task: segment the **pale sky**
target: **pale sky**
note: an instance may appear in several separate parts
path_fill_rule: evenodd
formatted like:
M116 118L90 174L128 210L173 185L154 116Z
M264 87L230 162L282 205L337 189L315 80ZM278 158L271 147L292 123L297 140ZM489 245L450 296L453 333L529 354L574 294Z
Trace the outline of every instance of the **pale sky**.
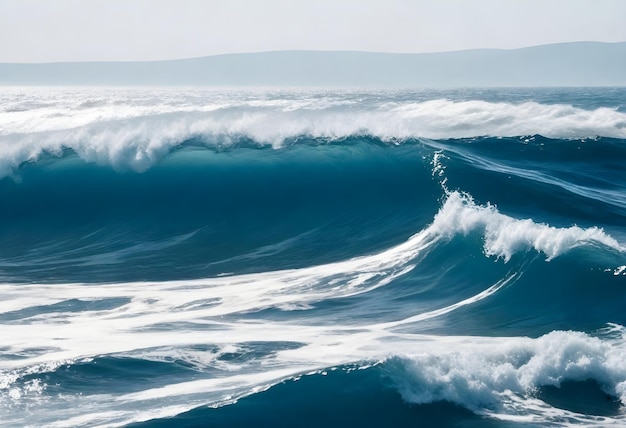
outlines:
M175 59L219 54L279 50L348 50L390 52L428 52L483 48L512 48L571 41L626 41L626 0L310 0L0 0L0 62L32 62Z

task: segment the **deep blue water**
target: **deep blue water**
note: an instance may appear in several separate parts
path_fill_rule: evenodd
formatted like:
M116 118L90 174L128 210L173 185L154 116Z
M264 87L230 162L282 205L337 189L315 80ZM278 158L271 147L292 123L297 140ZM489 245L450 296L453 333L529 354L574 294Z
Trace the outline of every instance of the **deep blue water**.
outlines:
M487 89L427 91L135 89L69 88L3 88L0 97L0 426L45 426L227 427L239 426L432 426L493 427L626 425L626 88Z

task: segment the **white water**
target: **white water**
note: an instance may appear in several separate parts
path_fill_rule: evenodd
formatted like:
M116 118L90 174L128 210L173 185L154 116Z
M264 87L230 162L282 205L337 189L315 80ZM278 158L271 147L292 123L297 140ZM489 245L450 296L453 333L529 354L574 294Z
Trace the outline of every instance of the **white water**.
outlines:
M557 228L546 224L536 223L529 219L517 219L501 214L493 205L481 206L475 204L470 196L455 192L451 192L442 208L437 215L431 228L439 235L451 237L458 234L466 235L473 231L480 230L484 235L484 251L486 255L502 258L507 262L515 253L532 249L545 254L548 261L574 248L585 245L599 244L620 252L626 251L625 247L601 229L596 227L584 228L573 226L566 228Z
M546 105L532 102L518 104L480 101L453 101L445 99L422 101L394 101L371 94L298 91L277 95L270 91L262 92L156 89L85 89L5 88L0 91L0 177L9 175L23 162L37 159L44 153L59 155L64 148L71 148L87 161L110 165L116 168L143 171L158 161L173 148L190 139L196 138L209 147L225 147L244 139L279 148L288 140L303 136L327 139L338 139L358 135L368 135L392 142L410 138L427 138L436 139L484 136L517 136L541 134L546 137L572 139L600 136L626 138L626 114L609 108L587 110L559 104Z
M396 383L405 400L422 403L445 399L497 418L526 417L539 424L577 417L532 398L533 388L543 385L556 385L565 380L597 379L606 391L626 402L626 341L623 327L616 326L600 338L577 332L553 332L539 338L452 337L402 333L397 327L437 318L496 294L502 287L514 284L519 275L513 273L472 296L436 309L374 323L342 317L339 311L331 321L325 316L315 317L314 303L371 292L408 273L434 247L455 235L476 231L485 235L485 255L509 258L516 251L540 251L550 260L579 245L603 245L616 251L624 250L615 240L597 228L556 228L506 216L491 206L478 206L468 197L452 191L429 227L397 246L372 255L310 268L186 281L110 284L0 284L1 313L37 308L34 314L25 313L18 321L1 323L2 355L22 355L21 359L0 359L0 410L7 425L68 426L76 425L113 426L146 419L174 415L198 406L227 404L241 396L259 391L285 378L352 362L399 361L403 369ZM103 355L123 356L155 361L181 360L199 372L199 380L163 384L127 394L71 395L50 395L40 378L23 382L26 375L41 374ZM219 356L246 348L246 344L261 340L268 342L299 342L300 348L277 351L260 359L224 362ZM89 302L119 297L120 305L112 309L75 312L58 309L46 311L44 306L73 299ZM280 309L287 315L278 321L253 314L268 308ZM603 425L625 423L622 418L588 418L583 423ZM288 321L290 311L311 311L306 322ZM212 367L222 371L222 375L207 377L201 374ZM213 350L199 351L196 345L211 345Z

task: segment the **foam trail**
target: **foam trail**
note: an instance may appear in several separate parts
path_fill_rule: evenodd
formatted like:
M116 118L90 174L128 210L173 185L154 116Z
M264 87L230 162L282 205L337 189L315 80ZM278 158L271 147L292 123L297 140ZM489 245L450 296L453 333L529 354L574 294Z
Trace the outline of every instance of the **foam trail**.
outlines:
M484 248L486 255L509 259L517 252L533 249L545 253L549 260L581 245L600 244L617 251L626 251L617 241L598 228L583 229L575 226L561 229L527 220L518 220L499 213L495 207L475 205L470 197L452 191L431 225L401 244L376 254L310 268L196 280L148 283L144 282L94 285L73 284L55 285L4 284L0 286L4 313L18 313L32 307L44 307L72 299L90 301L117 299L123 303L113 310L82 313L42 313L24 318L29 322L4 326L6 337L5 346L16 349L26 348L30 342L44 344L57 351L19 360L2 362L5 368L44 363L51 360L62 360L134 349L141 341L132 338L133 332L156 324L203 320L271 308L304 308L314 302L365 293L382 286L412 270L416 263L440 240L475 231L485 234ZM489 296L513 278L509 278L473 298L452 306L456 308ZM185 333L176 337L177 343L188 343L196 337L187 338ZM93 331L102 331L102 336L111 339L110 344L94 335ZM149 347L153 340L148 333L142 347ZM87 322L91 325L91 332L84 331L80 326ZM52 337L63 338L61 347ZM115 336L107 333L113 329L119 332ZM217 326L223 323L210 321Z
M438 175L444 180L443 184L445 190L445 178L443 175L444 168L441 161L444 156L443 151L452 152L470 161L472 165L487 171L492 171L524 178L525 179L556 186L574 194L582 196L586 198L601 201L608 204L622 207L626 205L626 194L619 189L607 189L595 187L589 187L578 185L572 182L554 177L546 173L512 166L473 154L470 150L466 150L462 147L446 145L433 141L428 141L428 145L438 149L433 160L433 176Z
M366 292L386 284L411 270L415 261L435 242L427 233L419 233L404 243L378 254L310 268L227 277L157 283L134 283L87 285L77 284L51 285L16 285L8 284L0 286L0 294L3 298L3 313L15 313L36 306L43 307L72 299L88 301L116 299L126 303L112 310L81 313L44 313L34 316L27 316L27 322L3 326L7 339L3 345L15 352L28 348L29 344L36 343L55 350L23 359L3 362L2 368L14 368L62 360L156 346L162 338L162 334L150 333L136 335L136 332L158 324L182 322L193 322L228 329L230 324L219 321L206 321L206 319L260 310L273 307L284 308L305 306L309 303L331 298L345 297ZM182 332L173 339L176 344L194 343L199 337L197 332ZM88 321L90 328L88 332L81 327Z
M387 329L411 323L414 323L438 317L452 312L461 307L473 304L494 294L502 288L511 284L519 277L519 273L514 273L477 294L448 306L428 312L423 313L397 321L379 324L377 327Z
M229 404L246 395L259 392L284 379L307 373L314 374L325 368L356 361L368 366L381 363L406 401L414 403L431 403L443 400L459 404L477 413L505 420L514 420L561 426L576 420L590 426L619 425L625 421L623 415L604 417L577 414L551 406L535 397L536 388L548 385L559 385L565 381L596 380L607 393L617 396L625 404L626 367L622 357L626 350L624 337L595 337L579 332L553 332L538 338L444 337L413 334L394 334L378 328L342 331L341 326L325 327L298 326L297 330L278 324L255 326L241 324L232 334L244 341L262 332L268 340L278 340L296 335L306 344L298 349L281 351L262 363L266 367L253 373L245 365L233 366L229 376L175 383L119 396L69 397L72 407L85 412L78 420L92 422L97 426L118 426L155 417L155 408L162 418L209 403L216 406ZM128 355L150 359L150 354L139 350ZM214 338L213 334L204 331L205 340ZM69 420L65 419L58 426L69 425ZM252 326L255 334L244 334ZM37 403L45 411L48 403ZM153 350L152 359L158 355L158 350ZM172 354L163 348L163 356ZM224 350L233 352L230 344Z

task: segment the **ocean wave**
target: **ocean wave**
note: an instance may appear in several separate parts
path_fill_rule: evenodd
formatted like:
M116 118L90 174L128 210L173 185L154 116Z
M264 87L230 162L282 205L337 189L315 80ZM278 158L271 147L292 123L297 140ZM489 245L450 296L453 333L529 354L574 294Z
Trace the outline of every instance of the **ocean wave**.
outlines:
M395 145L409 139L435 139L468 138L480 136L513 136L538 135L558 139L577 139L595 137L626 138L626 114L613 108L601 107L591 110L556 104L541 104L529 101L517 104L497 102L438 99L422 101L379 101L373 94L363 95L356 103L354 94L330 97L303 95L289 99L252 99L240 93L209 94L204 97L185 96L160 93L155 99L142 92L115 93L96 102L84 104L94 96L87 93L74 94L72 101L54 98L42 107L16 111L5 111L0 114L0 176L7 176L24 162L35 161L45 154L60 156L64 149L71 149L86 161L143 172L179 145L191 141L211 148L222 149L247 141L257 145L278 148L304 140L335 141L355 136L370 136ZM45 99L47 94L37 95Z
M623 420L620 415L617 420L598 418L592 415L585 416L562 409L555 408L540 399L540 388L547 386L560 386L566 382L596 381L605 393L617 398L626 406L626 364L622 356L626 350L622 326L613 325L606 331L619 332L617 338L601 338L575 331L554 331L536 339L520 338L493 339L477 338L469 341L466 349L458 349L452 342L447 350L443 344L432 347L427 351L408 356L391 358L388 363L395 367L389 370L391 376L404 399L412 403L431 403L439 401L449 401L463 406L475 412L506 420L515 418L532 423L556 423L579 422L601 426Z
M581 246L596 248L600 246L620 256L626 249L614 239L598 228L583 229L578 227L560 228L512 218L498 212L495 207L476 205L468 196L452 191L431 224L401 243L374 254L360 256L337 262L303 268L188 280L149 282L144 281L98 285L82 284L5 284L0 286L0 291L5 297L1 318L12 322L11 330L22 330L19 320L30 322L33 315L28 309L33 306L39 308L33 320L47 320L50 313L54 314L54 320L61 321L66 317L73 322L54 323L30 333L37 337L33 342L41 343L45 329L50 329L49 338L58 337L65 328L71 337L75 332L74 316L84 302L111 300L113 307L89 304L85 310L90 311L102 309L101 316L92 315L90 323L94 328L103 327L111 320L109 310L121 315L158 307L161 315L155 320L152 309L145 313L145 317L134 316L124 323L124 329L144 329L154 323L190 321L199 317L218 317L237 314L258 313L273 307L287 312L292 308L306 308L318 302L366 294L409 275L435 248L445 248L452 236L476 232L484 237L484 252L486 257L497 256L509 261L514 254L533 250L544 253L551 260ZM419 320L439 317L464 306L473 304L492 295L517 277L517 272L505 276L467 299L453 300L450 306L420 315ZM387 328L414 322L412 317L384 324ZM94 353L106 353L106 343L99 341L94 344ZM71 353L81 353L85 348L71 348ZM22 340L26 331L11 336ZM124 346L134 348L134 342L130 339ZM53 349L58 344L53 338L49 345ZM460 260L457 253L449 256L454 260ZM622 277L608 272L610 279ZM67 302L69 306L55 307L62 302ZM418 291L419 287L415 284L412 291ZM16 361L15 365L20 366L24 361ZM121 346L114 337L116 347ZM426 290L433 285L426 283ZM437 297L437 305L443 301ZM622 267L615 267L616 273ZM59 310L64 314L60 319Z
M626 404L626 365L622 357L625 350L624 327L613 324L594 335L573 331L554 331L537 338L519 337L468 337L413 335L391 335L384 331L360 329L349 335L341 334L339 329L312 329L303 325L305 343L257 342L188 347L181 343L165 348L146 349L110 357L85 358L38 366L0 386L0 398L12 406L11 423L19 424L25 421L25 412L41 421L61 425L87 424L120 425L152 419L194 416L183 412L201 408L202 419L219 421L242 406L248 410L263 402L264 416L277 414L288 397L310 397L306 404L319 410L328 404L326 398L337 397L344 388L360 404L372 400L394 400L394 390L419 414L429 415L428 407L452 403L488 419L560 426L576 423L588 426L623 425L623 409ZM95 384L83 395L74 395L60 388L66 376L87 382L94 367L106 370L119 391L117 397L105 393L107 384ZM587 411L581 413L567 390L572 383L584 383ZM53 411L58 399L81 410L80 414ZM144 374L164 370L159 384L144 380L142 385L137 384ZM332 418L348 419L344 400ZM560 401L549 395L550 387L562 388ZM407 417L398 399L397 412ZM269 353L257 352L264 347L271 349ZM278 333L275 326L269 326L272 334ZM304 402L291 402L301 409ZM605 395L598 398L595 388ZM60 395L42 396L46 392ZM268 406L276 411L267 413Z
M625 252L626 248L600 228L592 227L584 229L577 226L573 226L566 228L558 228L544 224L538 224L530 219L520 220L501 214L495 206L489 204L485 206L476 205L471 196L455 191L449 194L444 205L435 218L431 229L441 236L451 237L457 234L467 234L478 229L484 235L484 250L486 255L500 257L507 261L517 252L533 249L544 254L550 260L577 247L585 245L601 245L619 252Z
M623 425L626 402L625 317L626 239L623 161L626 151L622 90L524 90L386 93L300 91L258 92L161 89L6 89L0 91L0 175L12 177L0 179L0 329L0 412L6 425L113 426L169 417L153 423L228 426L234 413L273 427L313 410L312 425L339 426L388 421L364 415L398 416L391 425L462 424ZM328 409L332 420L314 419Z

